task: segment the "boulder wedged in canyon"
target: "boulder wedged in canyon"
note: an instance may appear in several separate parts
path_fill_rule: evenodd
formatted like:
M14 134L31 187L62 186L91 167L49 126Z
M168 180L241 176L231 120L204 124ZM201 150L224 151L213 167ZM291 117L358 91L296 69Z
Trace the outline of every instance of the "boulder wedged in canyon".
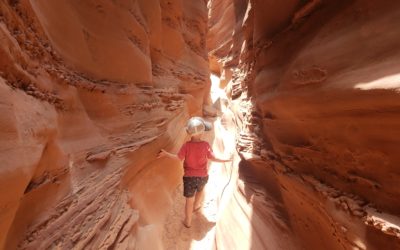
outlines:
M400 125L400 86L399 49L400 33L397 27L400 21L399 3L392 1L259 1L213 1L209 2L209 27L207 45L210 52L210 69L224 78L220 85L225 85L240 128L238 146L243 162L239 168L238 189L222 222L217 224L217 245L228 247L239 246L255 249L400 249L400 208L398 183L400 179L399 165ZM250 218L248 228L233 230L231 225L243 225L240 216Z
M174 152L185 138L184 125L189 115L199 114L209 106L209 70L205 44L207 28L207 10L205 1L147 1L1 1L0 6L0 75L1 117L0 218L0 249L131 249L142 240L137 237L146 224L159 223L168 212L162 209L170 203L169 197L179 182L182 171L179 164L164 159L156 160L157 153L162 147Z

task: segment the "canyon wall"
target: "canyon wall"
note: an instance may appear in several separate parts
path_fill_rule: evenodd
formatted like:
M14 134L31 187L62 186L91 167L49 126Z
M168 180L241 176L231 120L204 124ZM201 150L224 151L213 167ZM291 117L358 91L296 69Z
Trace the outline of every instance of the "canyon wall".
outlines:
M399 42L400 4L395 1L259 0L162 0L78 1L11 0L0 2L0 160L0 249L159 249L163 247L160 237L163 224L182 174L180 163L170 159L155 159L161 147L174 153L185 138L184 123L190 115L216 115L210 100L210 70L220 76L220 86L228 96L219 100L233 112L239 153L241 160L238 167L233 166L228 187L222 199L215 243L218 249L400 249L400 188L400 155ZM227 125L231 118L226 112L220 123ZM229 133L235 130L231 123Z
M209 4L209 28L207 42L211 71L221 76L220 84L231 98L230 105L236 116L236 123L239 127L238 149L242 159L237 175L237 187L221 222L217 224L217 246L222 249L376 249L400 249L400 190L398 186L400 179L400 83L400 49L398 45L400 38L400 3L396 1L335 1L313 0L308 1L210 0Z
M213 111L209 107L209 74L207 52L205 45L207 28L207 9L205 1L166 0L79 1L75 0L45 1L0 1L0 111L0 160L0 249L133 249L144 242L151 250L160 245L156 240L157 226L168 211L164 209L171 204L170 195L181 180L182 169L180 163L166 159L155 159L161 147L174 152L186 136L183 127L188 116Z

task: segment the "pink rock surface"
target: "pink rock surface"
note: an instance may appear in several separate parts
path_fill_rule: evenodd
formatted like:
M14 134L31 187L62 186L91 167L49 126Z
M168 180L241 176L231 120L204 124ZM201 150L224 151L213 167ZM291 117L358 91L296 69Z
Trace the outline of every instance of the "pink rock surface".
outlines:
M179 164L155 159L160 148L176 151L186 135L182 129L188 116L202 113L203 105L209 103L209 73L205 43L207 28L207 10L205 1L32 1L1 1L0 6L0 111L0 152L1 165L0 172L0 249L133 249L139 241L140 228L150 224L162 224L167 211L162 211L180 181L181 170ZM153 185L160 191L149 194Z
M0 249L325 249L400 249L400 190L398 186L400 179L400 105L399 40L400 3L394 1L361 0L357 1L188 0L52 1L12 0L0 3ZM156 156L161 148L175 153L187 136L184 129L187 118L194 115L207 115L214 123L214 133L207 134L207 139L218 153L236 147L237 151L232 165L213 166L203 211L194 216L194 227L187 230L180 223L184 202L181 192L182 167L180 162ZM210 71L221 76L211 91Z
M222 223L218 223L217 242L221 248L232 249L243 241L240 237L243 233L230 231L232 224L241 225L242 215L252 221L250 230L251 249L400 249L400 239L397 233L398 224L385 219L369 222L369 218L374 218L367 207L372 207L385 218L384 212L398 218L400 211L398 183L400 179L398 168L400 162L399 153L400 146L399 51L400 32L397 27L400 15L398 3L385 1L256 1L213 1L209 2L211 14L208 41L211 70L225 76L225 72L234 72L226 89L233 100L232 105L241 129L237 147L244 160L243 165L239 167L239 181L244 183L229 207L229 213ZM271 217L282 226L272 226ZM243 197L247 199L248 205L241 203ZM383 220L389 231L380 225Z

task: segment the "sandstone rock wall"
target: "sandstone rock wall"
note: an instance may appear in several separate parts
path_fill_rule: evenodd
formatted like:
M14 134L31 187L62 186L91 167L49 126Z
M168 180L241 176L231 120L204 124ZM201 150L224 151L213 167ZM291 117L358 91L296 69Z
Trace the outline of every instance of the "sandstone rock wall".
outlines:
M147 226L160 222L169 203L168 196L180 181L181 169L179 164L165 159L155 161L155 157L161 147L174 151L186 136L182 128L188 115L201 114L203 105L209 102L209 72L205 44L207 28L207 10L205 1L160 0L118 1L21 1L0 1L0 129L0 249L111 249L133 249L141 240L137 235L145 236L155 232Z
M211 70L221 75L223 85L227 84L227 93L232 97L231 107L235 114L241 132L238 147L243 159L238 178L239 185L223 222L218 225L217 241L223 249L230 241L236 247L249 239L251 249L366 249L400 249L400 233L399 222L400 208L398 183L400 179L399 164L400 147L399 50L400 33L397 27L400 21L399 3L395 1L330 1L316 0L306 1L210 0L208 44ZM232 236L230 225L241 225L239 214L252 220L250 228Z
M0 249L107 249L162 248L160 228L171 204L171 195L180 181L182 168L179 163L172 160L155 158L161 147L175 152L185 137L183 125L189 115L211 112L209 71L219 74L229 100L221 100L234 112L238 143L237 148L242 159L237 173L233 171L231 183L237 186L224 195L227 203L217 224L216 246L224 249L400 249L399 153L400 135L399 66L400 4L395 1L360 0L356 1L298 0L277 1L267 0L164 0L76 1L10 0L0 2Z

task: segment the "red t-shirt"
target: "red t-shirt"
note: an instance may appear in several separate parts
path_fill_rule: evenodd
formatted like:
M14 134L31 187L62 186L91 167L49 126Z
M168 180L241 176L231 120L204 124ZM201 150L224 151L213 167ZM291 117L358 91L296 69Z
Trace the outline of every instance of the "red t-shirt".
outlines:
M213 152L208 142L202 141L194 142L196 141L189 141L184 143L178 153L178 157L182 160L184 160L184 176L194 176L203 177L208 176L207 166L209 158L214 158Z

